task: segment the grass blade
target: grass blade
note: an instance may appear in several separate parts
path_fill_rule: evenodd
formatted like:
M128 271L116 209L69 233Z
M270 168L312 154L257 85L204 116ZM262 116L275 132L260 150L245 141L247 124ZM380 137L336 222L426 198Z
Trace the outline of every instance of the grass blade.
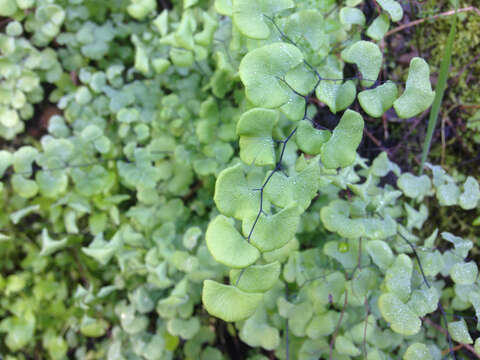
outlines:
M451 60L451 56L453 47L453 43L456 33L457 14L454 14L451 20L450 30L442 60L437 85L435 91L435 96L429 116L427 132L423 147L419 175L423 173L424 166L429 153L434 130L436 126L441 105L446 86ZM455 4L455 10L458 10L458 4Z

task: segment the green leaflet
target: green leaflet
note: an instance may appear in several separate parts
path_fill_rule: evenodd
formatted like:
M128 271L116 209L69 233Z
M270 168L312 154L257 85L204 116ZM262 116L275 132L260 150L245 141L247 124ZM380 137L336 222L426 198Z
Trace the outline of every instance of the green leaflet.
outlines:
M403 356L403 360L417 360L422 359L429 360L433 360L433 358L430 352L425 344L419 343L412 343L407 349L404 355Z
M324 254L335 259L346 269L352 269L356 267L359 261L360 251L359 247L360 243L357 238L352 238L345 242L348 250L344 251L340 245L338 240L334 241L330 241L326 243L323 249ZM361 259L362 264L364 261L364 256ZM362 243L362 252L364 246Z
M393 331L406 336L413 335L419 332L421 327L421 322L414 312L393 293L382 293L378 300L378 305L381 313L385 320L389 322Z
M242 60L239 67L239 71L240 77L245 87L246 96L253 104L267 108L276 108L286 103L289 99L289 93L292 91L282 81L289 70L300 64L303 60L303 56L300 50L293 45L284 43L274 43L256 49L249 52Z
M141 20L151 13L154 13L156 9L156 1L152 0L131 0L131 4L127 7L127 10L130 15L136 19Z
M207 247L215 260L227 266L235 268L244 268L254 263L260 257L260 252L246 241L235 228L230 220L226 216L220 215L210 222L205 235Z
M365 16L361 10L356 8L350 7L342 7L339 14L340 20L343 24L350 25L358 25L362 26L365 24L366 20Z
M390 247L386 242L379 240L373 240L366 243L366 248L374 263L382 270L386 270L393 263L394 257L393 253Z
M281 173L277 172L274 174L266 187L264 191L265 197L277 206L284 208L296 202L302 212L309 206L311 201L318 191L318 183L320 175L320 171L318 163L316 161L312 160L305 169L298 173L292 174L288 177Z
M215 0L214 7L215 5L215 9L219 14L227 16L232 16L233 12L233 9L232 0Z
M398 255L393 264L387 271L385 277L385 283L386 287L389 291L393 293L403 302L407 302L411 292L411 280L413 269L413 264L411 260L408 256L404 254Z
M298 123L297 131L295 135L297 144L299 148L303 151L308 154L314 155L318 155L321 151L322 145L328 141L331 136L331 132L327 130L318 130L314 128L311 122L306 120L303 120Z
M345 167L353 164L356 156L356 150L362 140L364 123L362 116L358 113L348 109L343 115L338 125L333 131L331 138L323 146L321 156L322 164L328 169L334 169L340 167Z
M204 306L209 313L227 322L243 320L252 316L263 298L263 294L259 293L246 293L231 285L224 285L211 280L205 280L203 284L202 299Z
M276 250L287 244L294 236L297 230L300 219L300 212L296 204L293 203L273 215L261 215L256 224L250 239L251 244L258 248L262 252ZM254 217L246 217L242 223L242 228L244 236L248 236L255 222L256 216Z
M361 219L353 219L349 218L350 212L350 206L345 200L334 200L329 205L322 208L320 214L323 224L327 230L338 233L341 237L357 239L365 235L365 228Z
M269 37L270 33L270 28L265 22L269 20L264 17L266 16L273 16L276 12L293 7L294 5L293 0L232 0L233 4L233 22L242 34L253 39L265 39ZM226 8L225 4L223 7Z
M0 2L0 16L6 17L10 17L14 15L17 10L17 5L15 0L3 0L1 1Z
M82 250L85 254L93 258L97 261L104 266L109 262L116 252L122 245L122 240L120 236L116 235L108 242L103 239L103 233L99 233L89 245L88 247L83 247Z
M466 323L464 319L454 322L449 322L448 325L448 329L453 340L454 340L460 343L466 344L470 344L474 343L469 333Z
M0 322L0 331L8 333L7 334L5 339L5 343L11 351L18 351L24 347L32 340L34 333L36 321L35 317L31 311L26 311L22 317L15 316L11 316L4 319Z
M243 165L239 163L222 171L217 178L215 189L214 200L216 205L220 212L228 216L234 217L238 219L243 219L249 216L256 216L260 203L260 196L259 192L252 189L255 187L249 185L243 171Z
M252 317L246 320L240 332L240 338L250 346L260 346L267 350L272 350L278 347L280 343L280 339L279 330L275 327L269 325L267 321L267 316L264 307L259 307Z
M378 3L382 8L384 10L388 13L392 21L396 22L400 21L403 16L403 10L401 6L397 1L393 0L377 0Z
M40 171L36 174L35 178L39 188L39 192L46 197L55 198L62 194L67 190L68 184L68 178L66 173L61 171Z
M412 292L410 299L407 304L420 318L434 312L437 308L440 297L438 290L434 287L423 289L417 289Z
M294 41L303 49L305 48L304 43L308 44L308 46L314 52L319 52L323 55L327 55L329 47L328 37L325 31L325 22L322 14L316 9L308 9L306 10L300 10L289 16L286 22L284 32Z
M259 108L255 108L243 113L237 125L237 133L240 137L239 141L240 149L240 157L243 162L247 164L254 164L259 166L274 165L276 161L275 155L274 142L272 138L272 132L274 127L278 121L279 115L277 111L273 110Z
M453 251L455 255L462 259L466 258L467 257L470 250L473 246L473 244L471 240L466 240L460 237L459 237L447 232L442 232L441 234L442 238L451 243L455 246Z
M372 174L378 177L382 177L387 175L391 171L398 176L400 176L401 171L398 165L390 161L386 152L383 152L375 158L372 164L371 168Z
M480 187L477 181L473 177L469 176L463 185L464 191L459 197L458 204L464 209L468 210L472 209L476 207L480 198Z
M296 304L291 307L290 308L287 313L287 317L289 321L289 326L292 332L295 336L302 337L306 335L306 330L307 326L311 319L313 315L313 309L310 304L310 303L305 301L299 304Z
M341 80L333 79L331 80L327 79L322 81L316 89L316 95L319 100L325 103L334 114L347 108L352 104L355 99L356 93L356 88L354 82L350 80L342 84Z
M361 354L361 350L357 347L355 345L351 340L344 336L339 336L335 338L335 348L338 352L340 354L351 356L358 356Z
M416 116L427 109L432 104L435 94L431 87L430 80L430 73L428 64L421 58L416 57L411 60L409 70L408 76L404 93L396 100L393 105L397 113L400 118L408 118Z
M80 332L87 337L91 337L96 338L105 335L107 329L109 325L105 320L101 319L95 319L87 316L83 316L80 328Z
M406 173L401 175L397 181L397 185L407 197L417 199L420 201L426 196L430 194L431 190L431 181L426 175L418 176L408 173Z
M200 322L197 317L193 317L187 320L175 318L168 321L167 326L168 330L172 335L179 336L184 339L190 339L199 331L200 327Z
M325 336L331 335L335 330L340 314L334 311L328 311L328 312L321 314L314 315L307 327L306 332L307 336L312 339L319 339Z
M382 63L382 54L379 48L375 43L361 40L344 50L341 55L344 61L356 64L362 76L362 80L361 82L363 86L372 86L378 78Z
M387 15L383 14L380 14L370 25L367 29L366 34L368 36L373 39L378 41L382 39L387 32L390 26L390 21Z
M53 240L49 235L47 229L44 228L42 231L42 248L39 254L41 256L48 256L56 252L57 251L67 247L68 238L66 237L60 240Z
M276 261L272 263L264 265L253 265L248 267L244 270L235 269L230 271L230 280L231 284L235 284L241 290L250 293L263 293L272 288L279 277L281 267L279 262ZM239 282L238 281L240 274L242 274Z
M387 81L387 82L373 89L369 90L364 90L358 94L358 99L360 104L367 114L373 117L380 117L390 108L391 108L394 102L397 97L398 91L396 86L392 81Z
M450 271L450 275L453 281L457 284L466 285L470 285L474 283L477 279L478 273L478 268L475 262L461 262L453 265Z

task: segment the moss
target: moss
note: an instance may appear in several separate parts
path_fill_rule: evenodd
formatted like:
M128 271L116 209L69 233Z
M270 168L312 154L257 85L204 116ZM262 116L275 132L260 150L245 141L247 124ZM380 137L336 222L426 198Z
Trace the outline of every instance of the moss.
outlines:
M480 62L478 58L480 55L480 17L474 12L466 12L459 14L457 25L457 32L453 47L450 85L453 85L452 81L454 78L455 86L449 89L449 98L458 103L480 103L480 84L477 80L480 76ZM432 73L438 72L450 28L450 17L442 17L424 23L421 44L423 51L429 55L429 63L432 68ZM433 0L429 0L423 6L419 16L428 17L446 11L451 10L452 6L446 1L441 2ZM468 0L460 0L460 8L471 6Z

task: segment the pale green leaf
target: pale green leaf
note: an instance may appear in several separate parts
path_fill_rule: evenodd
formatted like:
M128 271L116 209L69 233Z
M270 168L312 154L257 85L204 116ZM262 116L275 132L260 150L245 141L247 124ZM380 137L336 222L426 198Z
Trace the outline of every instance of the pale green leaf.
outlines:
M155 0L131 0L130 6L129 4L127 10L128 14L137 20L142 20L150 14L155 14L157 4Z
M276 12L293 7L294 5L293 0L233 0L233 22L242 34L250 38L257 39L265 39L269 37L270 33L270 27L265 23L269 21L265 16L273 16Z
M390 267L394 260L394 256L392 251L390 247L386 242L379 240L373 240L366 243L366 248L374 263L382 270L385 270Z
M319 339L322 337L330 335L334 333L340 314L334 311L329 311L322 314L318 314L314 315L307 327L306 332L307 336L312 339Z
M435 94L431 87L430 80L430 73L428 64L422 58L415 57L411 60L409 69L408 76L404 93L393 103L394 107L397 113L400 118L410 118L415 116L424 111L432 104Z
M342 238L354 238L356 239L362 237L365 233L365 228L362 219L352 219L349 217L350 213L350 207L348 203L343 200L338 199L333 201L327 206L323 207L320 212L321 219L326 229L332 232L337 232Z
M361 74L363 86L372 86L376 81L382 65L382 54L379 47L373 42L361 40L344 50L341 55L344 61L356 64Z
M262 347L267 350L273 350L279 346L280 342L279 330L275 327L269 325L267 321L267 315L263 307L259 307L252 317L246 320L240 332L240 339L250 346L255 347Z
M53 198L59 197L62 194L67 190L68 183L68 179L67 175L63 172L59 171L38 171L35 177L41 194L46 197Z
M282 173L276 172L272 177L264 191L264 195L274 204L280 207L284 208L291 205L296 202L302 212L309 206L311 201L317 193L318 189L318 180L320 176L320 170L317 161L312 161L307 167L300 172L286 176Z
M281 267L279 261L264 265L252 265L243 270L234 269L230 271L230 280L231 284L235 284L240 290L250 293L263 293L272 288L279 277ZM242 275L239 281L238 281L240 274Z
M477 279L478 273L478 268L475 262L471 261L472 262L462 262L454 264L450 271L450 275L453 281L457 284L466 285L470 285L474 283Z
M27 310L25 314L24 313L22 317L12 316L4 318L0 323L0 331L7 333L4 341L6 345L10 350L15 352L22 349L29 344L32 340L34 334L36 319L31 310Z
M302 303L294 305L288 312L289 326L293 334L298 337L302 337L306 335L306 328L311 319L313 315L313 308L309 302L302 302Z
M399 334L407 336L417 334L421 328L421 322L417 315L393 293L382 293L378 300L378 305L381 313L385 320L389 322L392 330Z
M407 304L419 317L423 317L428 314L432 313L437 309L440 296L439 291L434 287L423 289L417 289L413 291L409 301Z
M351 105L355 99L356 93L356 88L354 82L350 80L342 84L340 80L335 79L329 80L327 79L322 81L316 89L316 95L319 100L327 105L334 114L345 109Z
M215 259L217 261L227 266L235 268L244 268L254 263L260 257L260 252L252 245L247 242L235 228L230 220L226 217L222 215L218 215L215 219L210 222L206 232L206 243L210 252Z
M464 192L460 196L458 200L459 205L464 209L468 210L472 209L476 207L480 198L480 188L478 183L474 177L468 176L463 186Z
M248 237L255 222L256 224L251 235L250 240L251 244L258 248L262 252L276 250L287 244L294 236L297 230L300 219L300 213L298 208L295 203L293 203L273 215L261 215L257 221L256 216L245 218L242 224L242 228L244 235Z
M358 113L348 109L343 115L339 123L333 131L332 137L324 145L322 149L321 158L323 165L328 169L333 169L341 167L346 167L354 163L356 156L356 151L362 139L364 123L362 116Z
M469 333L468 328L464 319L462 318L461 320L454 322L449 322L448 325L448 330L452 339L460 343L465 344L470 344L474 343Z
M395 294L398 298L404 302L408 301L411 291L411 280L413 269L413 264L411 260L408 256L404 254L398 255L393 264L387 271L385 277L385 284L387 289L391 292Z
M64 237L63 239L59 240L53 240L49 235L47 229L44 228L42 231L42 246L41 250L39 254L41 256L48 256L56 252L57 251L67 247L68 238Z
M17 224L26 216L32 213L33 212L39 212L40 208L40 205L36 204L37 205L32 205L18 210L10 214L10 218L13 224Z
M390 21L387 15L383 14L381 14L376 18L374 20L367 29L366 34L366 35L375 40L380 41L384 36L387 32L390 26Z
M231 285L226 285L210 280L205 280L203 284L202 299L204 305L206 309L210 314L228 322L243 320L248 318L253 315L263 298L263 294L255 293L246 293Z
M406 173L401 175L397 181L397 185L402 192L408 197L416 199L420 201L426 196L430 194L431 190L431 182L429 178L425 175L420 176L416 176L410 173Z
M433 360L433 358L429 350L425 344L421 343L412 343L407 349L404 355L403 356L403 360Z
M377 3L381 6L384 11L388 12L392 21L396 22L400 21L403 16L403 10L401 6L397 1L393 0L377 0Z
M80 332L87 337L91 337L96 338L103 336L106 332L109 325L104 319L95 319L85 315L82 319L80 326Z
M19 174L13 174L11 181L13 189L18 195L24 198L31 198L35 196L38 192L38 186L36 182L32 180L28 179L23 176Z
M274 165L276 161L275 155L274 142L272 138L272 132L274 127L278 121L279 117L279 113L274 110L259 108L255 108L243 113L237 124L237 135L239 135L240 157L244 163L249 165L254 164L259 166Z
M215 5L215 9L219 14L227 16L232 16L233 14L233 9L232 0L215 0L214 7Z
M319 154L321 150L323 144L327 142L331 136L331 132L327 130L319 130L315 129L310 121L304 120L299 122L295 136L298 147L304 152L308 154L315 155Z
M234 217L238 219L243 219L249 216L256 216L260 205L260 193L253 190L254 186L250 186L248 183L243 170L242 164L238 164L231 167L224 169L219 175L216 182L214 200L219 211L225 215Z
M16 13L17 9L17 4L15 0L0 0L0 16L5 17L10 17L14 15Z
M183 339L191 339L200 329L200 322L197 317L193 317L185 320L176 318L169 320L167 323L167 329L171 335L179 336Z
M114 255L119 248L123 245L119 236L115 236L108 242L104 240L102 233L99 233L89 245L88 247L83 247L82 252L98 261L102 265L106 265Z
M463 259L467 257L470 250L473 246L473 244L471 240L466 240L460 237L454 235L448 232L442 232L441 234L442 238L446 240L454 245L454 251L453 249L454 254L458 256L459 258Z
M350 7L342 7L339 13L340 20L343 24L350 25L357 25L364 26L366 21L365 16L361 10L356 8Z
M397 98L398 92L396 85L392 81L387 81L387 82L373 89L369 90L364 90L358 94L358 99L360 104L365 112L369 115L373 117L380 117L390 108L391 108L396 98Z
M300 50L293 45L284 43L273 43L256 49L249 52L242 60L239 67L239 71L240 77L245 87L246 96L253 104L267 108L276 108L286 103L290 98L289 93L292 91L282 80L289 70L303 62L303 56ZM258 1L254 0L254 3Z
M340 335L335 338L335 348L339 354L341 354L351 356L359 356L361 353L360 348L359 350L351 340L344 336Z

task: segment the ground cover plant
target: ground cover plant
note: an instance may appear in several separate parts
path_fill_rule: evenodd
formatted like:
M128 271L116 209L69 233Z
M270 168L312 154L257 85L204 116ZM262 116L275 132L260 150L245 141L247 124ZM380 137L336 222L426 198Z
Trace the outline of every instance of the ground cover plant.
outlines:
M433 89L428 59L412 55L401 79L390 75L391 57L385 50L385 36L411 13L412 3L389 0L197 0L169 1L139 0L0 0L0 94L0 200L2 208L0 215L0 353L4 359L303 359L467 359L480 357L478 322L480 303L476 238L451 231L459 228L437 215L443 210L475 215L480 199L480 188L474 174L451 174L427 159L430 140L426 142L423 165L411 170L394 162L381 147L372 152L363 151L369 124L381 124L387 116L401 122L428 117L434 98L442 116L440 79ZM457 19L453 13L446 49L453 43ZM447 74L449 59L444 55L443 76Z

